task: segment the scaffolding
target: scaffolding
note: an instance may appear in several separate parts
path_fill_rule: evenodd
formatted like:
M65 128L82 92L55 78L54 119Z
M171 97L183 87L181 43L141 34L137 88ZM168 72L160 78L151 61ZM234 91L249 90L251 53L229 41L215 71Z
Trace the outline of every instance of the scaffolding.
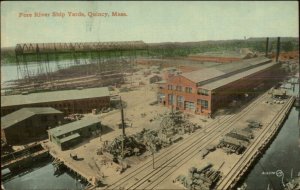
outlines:
M123 76L126 72L130 72L134 67L138 56L149 56L148 45L141 41L125 41L121 42L93 42L71 43L31 43L17 44L15 50L18 78L18 84L29 84L39 82L45 82L49 83L51 88L52 81L60 79L59 77L54 75L54 70L59 71L63 70L65 68L71 68L72 71L80 69L80 72L84 71L84 74L89 75L96 75L101 78L105 78L107 74L112 75L110 74L118 73ZM30 70L30 66L32 63L37 64L35 71ZM78 66L84 66L79 68Z

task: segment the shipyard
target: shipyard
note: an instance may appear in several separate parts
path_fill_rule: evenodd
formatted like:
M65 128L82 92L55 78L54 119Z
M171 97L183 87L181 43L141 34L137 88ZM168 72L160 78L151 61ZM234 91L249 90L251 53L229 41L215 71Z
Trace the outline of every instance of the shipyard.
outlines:
M120 189L228 190L235 189L243 190L266 189L297 190L300 186L300 170L298 162L299 148L299 37L284 37L265 34L265 37L246 37L242 39L184 42L163 42L149 43L143 38L132 40L94 40L66 42L17 42L10 48L1 48L1 87L1 179L2 189L49 189L50 185L55 189L101 190ZM108 13L89 12L78 9L78 13L68 12L69 16L83 16L85 11L89 17L106 17ZM64 17L63 13L50 11L57 16Z

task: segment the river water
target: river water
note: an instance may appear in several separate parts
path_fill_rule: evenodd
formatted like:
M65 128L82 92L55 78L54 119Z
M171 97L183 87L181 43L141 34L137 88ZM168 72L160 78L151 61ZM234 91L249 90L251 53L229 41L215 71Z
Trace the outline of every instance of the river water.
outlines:
M78 179L74 178L76 177L69 172L65 172L59 176L58 177L54 175L54 167L51 163L50 161L46 161L44 162L38 166L34 166L30 172L24 174L20 174L8 180L3 183L5 190L59 190L57 189L64 190L83 190L85 186L85 184L81 183Z
M293 107L289 115L276 138L275 139L254 167L246 177L244 181L247 185L247 189L252 190L261 190L274 189L274 190L283 189L283 182L285 183L293 177L297 176L300 171L300 137L299 114L299 109ZM295 95L299 94L299 85L296 85L294 91L289 89L289 93ZM283 172L283 176L279 175L281 170Z
M3 84L3 82L7 82L9 81L18 79L17 65L15 64L3 64L5 65L1 65L1 84ZM59 61L59 67L55 61L49 61L49 70L52 72L56 71L60 68L66 68L72 65L71 61L69 60ZM31 75L35 75L39 72L40 73L45 73L45 68L43 67L40 71L40 68L38 64L34 62L30 62L32 63L28 63L28 70ZM23 71L23 67L22 65L22 69Z

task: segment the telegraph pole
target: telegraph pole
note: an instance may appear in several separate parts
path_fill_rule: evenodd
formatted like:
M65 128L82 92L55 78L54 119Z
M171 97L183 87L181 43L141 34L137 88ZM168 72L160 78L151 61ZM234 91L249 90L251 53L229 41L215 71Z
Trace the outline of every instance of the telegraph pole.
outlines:
M120 100L121 114L122 129L122 158L124 158L124 142L126 134L125 133L125 127L124 114L122 102L121 97L120 95Z
M154 157L154 151L152 151L152 156L153 160L152 158L153 162L152 161L153 165L153 169L155 169L155 167L154 162L155 164Z

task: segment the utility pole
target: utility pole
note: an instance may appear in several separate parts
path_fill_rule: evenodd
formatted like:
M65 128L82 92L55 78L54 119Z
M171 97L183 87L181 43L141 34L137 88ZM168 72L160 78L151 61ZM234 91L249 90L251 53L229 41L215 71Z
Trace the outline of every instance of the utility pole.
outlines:
M121 97L120 95L120 100L121 114L122 129L122 158L124 158L124 142L126 134L125 133L125 127L124 114L122 102Z
M173 85L172 86L171 89L172 87L172 92L171 103L172 107L171 108L171 112L173 116L174 110L174 98Z
M154 157L154 151L152 149L152 156L153 160L152 158L153 162L152 161L153 165L153 169L155 169L155 167L154 162L155 164Z
M121 97L120 95L120 102L121 110L121 114L122 128L122 132L124 138L125 136L125 127L124 114L122 102Z

